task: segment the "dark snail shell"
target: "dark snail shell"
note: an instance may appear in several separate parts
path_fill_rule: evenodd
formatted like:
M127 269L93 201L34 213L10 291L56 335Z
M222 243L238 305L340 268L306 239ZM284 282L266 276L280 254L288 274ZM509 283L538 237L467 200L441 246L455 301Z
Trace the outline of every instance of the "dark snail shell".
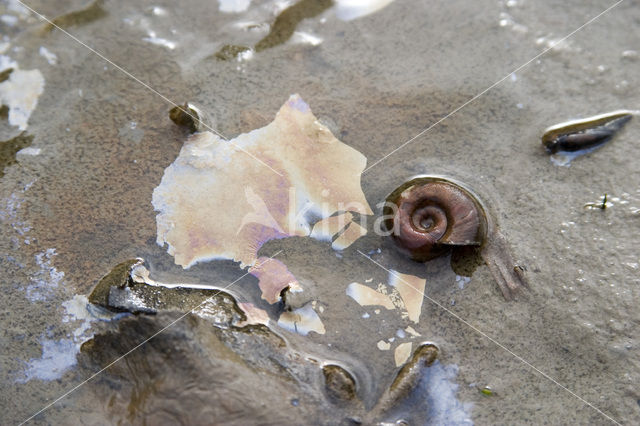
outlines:
M440 177L418 176L405 183L390 194L383 210L385 226L400 250L406 253L415 260L426 261L445 254L454 249L453 255L460 254L474 258L478 255L487 266L506 300L511 300L528 286L524 272L525 269L514 261L507 241L487 214L483 205L473 193L460 184ZM452 256L452 268L456 256Z
M399 249L418 261L426 261L445 254L455 247L468 246L481 246L486 238L487 224L485 212L472 193L458 184L441 178L431 177L416 177L392 192L387 199L384 214L388 218L385 225Z
M621 110L558 124L546 129L542 137L542 143L548 152L552 154L560 152L574 152L596 147L603 144L611 139L616 133L622 129L625 125L633 116L634 112L626 110Z

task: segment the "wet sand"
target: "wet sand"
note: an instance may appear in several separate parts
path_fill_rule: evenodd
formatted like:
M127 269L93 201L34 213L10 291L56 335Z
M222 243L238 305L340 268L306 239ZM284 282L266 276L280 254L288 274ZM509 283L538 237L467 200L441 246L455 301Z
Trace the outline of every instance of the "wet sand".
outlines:
M572 1L560 5L519 1L409 3L397 1L372 14L347 22L336 18L335 7L298 22L297 31L322 39L319 44L299 35L249 56L220 61L215 54L225 45L254 46L267 35L278 11L273 2L253 1L245 13L220 13L218 2L105 2L97 18L65 21L67 30L176 103L194 102L214 118L213 126L229 139L267 124L290 95L297 92L341 141L365 155L372 166L362 175L362 190L373 208L408 177L425 173L452 177L472 187L486 204L527 275L531 290L514 302L505 302L486 266L479 266L468 281L455 276L446 258L420 265L403 258L388 240L371 233L337 256L328 244L306 238L271 241L260 250L262 256L278 255L305 289L305 294L325 310L320 315L327 333L302 336L280 330L293 352L343 362L359 380L362 406L337 410L324 397L319 367L304 364L300 371L283 361L268 367L278 383L276 391L241 366L227 397L253 388L270 394L264 403L288 408L280 411L251 406L244 412L231 403L210 414L219 423L275 423L302 415L328 424L363 415L390 386L397 372L393 352L400 342L429 340L439 346L438 362L452 391L448 406L419 393L434 411L417 418L434 423L448 415L459 423L466 413L475 424L604 423L611 421L586 401L620 423L634 423L640 416L639 301L640 178L637 172L639 122L635 116L609 144L563 167L553 164L539 141L544 129L558 122L640 105L637 9L631 1L623 3L384 160L379 160L605 9L610 3ZM0 23L9 44L4 52L24 70L40 70L46 83L25 129L39 155L17 154L0 179L0 264L5 308L0 316L0 409L5 423L20 423L87 378L128 346L104 345L105 358L76 355L79 345L96 333L123 333L130 342L150 336L167 316L87 322L65 302L86 294L118 263L139 256L147 260L154 275L168 281L203 282L224 287L245 273L233 262L207 262L184 271L156 242L156 217L150 199L166 168L176 159L188 132L169 120L170 104L58 30L49 31L34 15L5 2L0 5L0 15L16 16L16 24ZM141 352L60 401L35 419L36 423L142 421L161 399L151 392L146 411L135 403L125 368L142 372L151 383L168 374L159 367L164 355L171 364L194 354L188 374L226 366L204 363L211 348L240 359L246 347L210 331L197 318L157 340L161 352ZM386 286L389 273L358 253L360 249L385 267L426 278L426 296L418 325L393 310L362 307L345 294L350 282ZM50 17L81 9L89 3L32 1L31 7ZM259 303L256 279L248 275L233 287L234 296ZM180 402L183 382L172 376L161 397ZM0 124L2 141L15 138L21 131L4 119ZM606 192L612 205L604 210L585 209L584 204L597 202ZM203 404L175 405L175 419L199 409ZM399 338L396 331L411 325L421 336ZM390 351L381 351L376 343L393 338ZM174 359L167 348L182 345L186 348ZM137 367L147 353L152 368ZM493 390L490 396L479 391L487 385Z

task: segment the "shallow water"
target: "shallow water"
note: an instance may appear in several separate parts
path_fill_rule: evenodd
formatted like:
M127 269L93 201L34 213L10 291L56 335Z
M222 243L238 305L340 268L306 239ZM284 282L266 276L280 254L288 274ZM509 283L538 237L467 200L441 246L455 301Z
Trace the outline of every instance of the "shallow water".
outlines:
M282 347L275 335L220 329L196 316L171 328L32 420L37 423L184 422L272 423L310 418L329 425L353 416L365 417L397 375L395 351L401 343L431 341L439 347L438 362L428 368L416 394L425 406L400 412L414 421L439 424L490 423L636 423L640 417L639 265L640 178L637 172L639 122L635 116L610 143L562 168L552 163L539 141L544 129L559 122L640 105L637 6L626 1L516 73L508 74L608 7L610 3L506 1L394 2L354 20L339 19L344 2L309 14L289 13L281 21L298 23L292 35L257 51L221 61L216 55L225 45L254 47L269 34L278 15L291 3L253 0L232 13L228 2L97 2L87 15L69 13L86 9L90 1L28 2L47 17L66 16L64 28L113 62L109 64L59 30L50 30L33 14L12 0L0 2L1 53L26 71L39 70L45 81L22 137L33 138L28 152L2 148L0 187L0 260L5 310L0 316L1 411L4 423L20 423L170 322L177 314L135 317L109 314L83 303L101 277L122 261L142 256L155 280L227 286L246 273L231 261L204 262L185 270L156 241L156 215L150 198L188 135L169 119L170 104L141 81L175 103L194 102L213 119L211 126L229 139L266 125L291 94L298 92L336 137L368 158L361 187L376 216L386 195L411 176L424 173L448 176L471 186L487 206L525 272L531 289L516 301L506 302L484 264L468 278L455 274L447 257L424 264L413 263L397 252L390 241L371 232L340 253L326 242L297 237L270 241L259 250L262 257L276 254L305 290L295 303L313 302L327 332L304 335L274 327L289 345ZM359 305L346 291L355 282L392 293L387 269L425 278L426 295L417 324L399 309ZM339 361L357 378L361 405L337 407L324 396L319 366L306 359ZM256 303L277 320L277 308L261 300L255 276L244 276L227 291L241 302ZM505 76L509 77L401 149L394 150ZM15 140L22 130L5 117L0 124L1 141ZM605 210L584 208L607 193L610 204ZM91 350L79 355L79 346L99 332ZM213 397L225 402L207 411ZM221 381L215 371L232 371ZM369 421L395 420L381 415ZM114 63L139 79L135 82Z

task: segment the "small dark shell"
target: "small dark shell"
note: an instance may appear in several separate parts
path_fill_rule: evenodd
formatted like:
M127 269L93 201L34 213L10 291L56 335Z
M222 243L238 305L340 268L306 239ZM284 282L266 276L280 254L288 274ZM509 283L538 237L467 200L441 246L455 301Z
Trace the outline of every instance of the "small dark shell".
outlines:
M356 383L354 378L347 370L340 366L336 365L325 365L322 370L325 380L325 386L328 396L335 401L348 401L354 399L356 395Z
M542 143L547 151L552 154L560 152L574 152L594 148L607 142L619 131L623 128L626 123L632 118L634 112L622 110L583 119L570 121L553 126L547 129L542 137Z
M169 115L170 119L177 125L187 128L192 133L203 131L208 129L208 124L204 121L208 121L208 118L198 107L191 103L187 102L181 106L176 106L170 110Z
M387 202L396 206L395 212L392 212L392 206L388 204L385 208L385 216L393 218L387 220L386 225L398 247L416 261L426 261L444 254L456 246L480 246L484 242L487 227L485 214L479 203L469 191L454 183L440 178L418 177L408 182L397 189L387 198Z

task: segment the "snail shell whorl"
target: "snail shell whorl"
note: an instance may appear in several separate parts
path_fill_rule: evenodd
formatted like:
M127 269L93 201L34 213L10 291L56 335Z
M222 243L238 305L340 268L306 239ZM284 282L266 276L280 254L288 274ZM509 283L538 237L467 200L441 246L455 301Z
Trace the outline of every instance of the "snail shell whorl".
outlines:
M480 205L468 191L453 183L439 178L416 178L393 192L387 200L395 204L397 208L391 223L387 222L387 228L393 230L392 237L401 250L408 253L414 260L425 261L437 257L447 252L454 246L478 246L483 243L486 231L486 218Z

